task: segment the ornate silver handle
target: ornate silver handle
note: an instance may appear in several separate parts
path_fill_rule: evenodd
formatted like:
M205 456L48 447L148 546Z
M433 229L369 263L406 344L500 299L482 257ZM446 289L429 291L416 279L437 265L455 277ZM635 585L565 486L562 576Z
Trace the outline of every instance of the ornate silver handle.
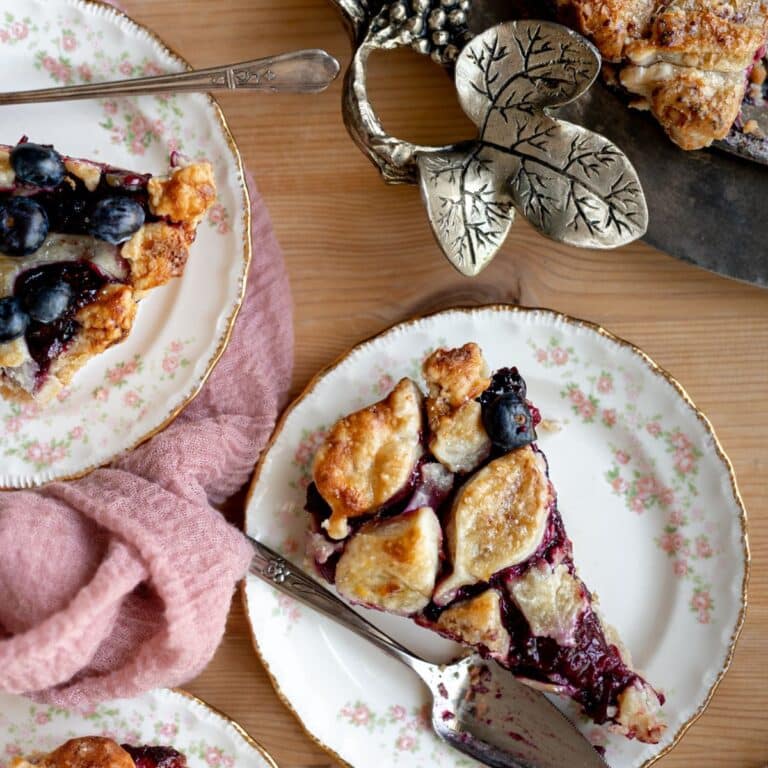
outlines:
M165 75L37 90L0 93L0 105L29 103L175 92L207 92L221 90L240 90L289 93L316 93L325 90L338 75L340 67L338 61L324 50L308 49L240 63Z
M424 678L432 666L418 657L351 609L348 605L318 583L303 571L262 543L250 538L254 548L254 555L249 572L259 577L281 591L325 615L363 638L372 642L385 652L407 665Z

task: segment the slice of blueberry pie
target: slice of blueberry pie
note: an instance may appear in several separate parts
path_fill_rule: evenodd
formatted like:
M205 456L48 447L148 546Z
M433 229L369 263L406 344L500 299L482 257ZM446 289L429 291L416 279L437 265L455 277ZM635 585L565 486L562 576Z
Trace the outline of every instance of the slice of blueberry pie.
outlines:
M95 162L63 156L51 147L24 141L13 147L0 144L0 394L16 399L34 398L43 402L55 394L88 360L126 337L132 328L139 299L148 291L182 274L198 224L216 197L212 168L208 163L182 164L178 155L173 155L171 172L165 177L136 173Z
M92 736L71 739L50 753L39 753L23 757L14 758L10 764L10 768L186 768L187 763L185 755L170 747L162 746L133 746L125 744L121 745L109 738Z
M309 514L308 555L317 571L349 601L410 618L419 624L492 657L529 685L573 698L588 716L631 738L656 744L665 730L659 714L664 698L634 670L627 649L600 616L596 599L578 577L545 457L535 442L540 413L526 398L526 384L515 368L504 368L491 376L478 345L470 343L458 349L437 349L423 364L427 396L412 379L402 379L385 399L339 420L330 430L313 461L313 483L308 487L306 508Z

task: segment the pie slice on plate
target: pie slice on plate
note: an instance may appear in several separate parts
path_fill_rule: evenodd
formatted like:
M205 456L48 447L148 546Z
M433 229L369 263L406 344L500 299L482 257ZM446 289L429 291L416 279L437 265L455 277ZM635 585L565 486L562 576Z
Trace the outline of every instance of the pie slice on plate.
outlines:
M306 507L309 514L308 555L318 572L349 601L402 616L492 657L524 682L538 689L572 697L596 723L609 723L615 731L644 742L657 743L665 729L659 715L664 699L632 666L630 656L613 629L602 620L596 599L578 576L545 457L535 443L540 414L527 399L526 384L515 368L504 368L491 375L478 346L470 343L459 349L436 350L422 365L428 394L424 398L417 383L405 377L385 399L339 420L331 429L315 456Z
M768 26L768 2L763 0L626 0L557 0L558 16L562 21L593 40L606 61L618 66L617 83L634 96L633 106L651 111L673 141L686 150L699 149L726 137L739 115L752 69L764 57Z
M137 302L149 291L182 274L198 224L216 198L212 167L207 163L184 164L175 152L168 177L159 177L120 169L104 164L60 155L55 148L23 141L13 147L0 144L0 394L15 399L49 400L87 361L128 336L136 316Z
M171 747L159 746L140 746L120 745L108 738L92 736L71 739L50 753L40 753L24 757L13 758L9 768L186 768L186 757Z

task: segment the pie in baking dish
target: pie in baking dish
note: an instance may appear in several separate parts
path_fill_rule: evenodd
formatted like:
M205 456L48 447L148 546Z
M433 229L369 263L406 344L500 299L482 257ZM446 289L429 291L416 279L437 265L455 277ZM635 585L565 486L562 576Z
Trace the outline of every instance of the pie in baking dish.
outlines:
M594 41L606 62L616 65L616 82L634 96L633 106L651 111L673 141L686 150L702 148L726 136L739 115L753 66L763 58L768 34L768 0L571 0L557 0L558 16L563 21Z
M71 739L52 752L14 758L10 764L10 768L186 768L186 756L170 747L162 746L142 746L120 745L110 738L89 736Z
M656 744L665 730L659 714L664 698L633 669L629 654L612 628L602 621L595 599L577 573L544 455L535 443L540 414L527 398L525 382L514 367L490 374L479 347L471 342L458 349L438 349L422 364L427 396L412 379L403 378L382 401L342 418L331 428L315 456L306 507L309 514L308 555L318 573L351 602L403 616L493 658L530 686L572 697L596 723L606 722L627 737Z
M212 167L207 163L180 164L177 154L166 177L137 173L86 160L62 156L52 147L23 141L15 146L0 145L0 395L17 399L33 398L44 402L64 386L87 361L125 338L131 331L139 299L149 291L182 274L198 224L216 197Z

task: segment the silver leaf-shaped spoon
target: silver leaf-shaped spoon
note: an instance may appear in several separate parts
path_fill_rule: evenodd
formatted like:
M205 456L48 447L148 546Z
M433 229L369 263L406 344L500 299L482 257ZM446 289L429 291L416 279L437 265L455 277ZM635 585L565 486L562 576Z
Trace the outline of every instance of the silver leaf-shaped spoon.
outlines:
M255 550L250 572L365 638L416 672L429 689L432 697L431 723L436 735L456 749L493 768L606 768L606 764L591 745L559 710L541 694L516 681L510 672L497 664L472 655L448 665L431 664L416 656L359 615L328 590L262 543L251 540Z

